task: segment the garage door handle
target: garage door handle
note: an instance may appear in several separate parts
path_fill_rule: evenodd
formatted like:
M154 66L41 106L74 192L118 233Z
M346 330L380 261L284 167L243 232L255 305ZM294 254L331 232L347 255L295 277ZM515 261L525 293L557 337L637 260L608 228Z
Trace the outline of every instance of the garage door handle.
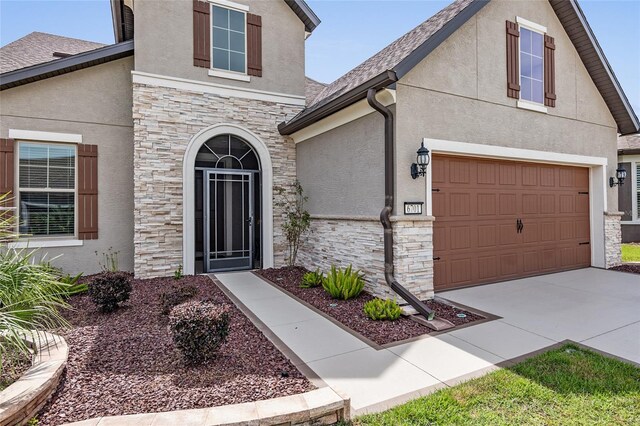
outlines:
M524 226L521 220L522 219L517 219L516 223L516 227L517 233L521 233Z

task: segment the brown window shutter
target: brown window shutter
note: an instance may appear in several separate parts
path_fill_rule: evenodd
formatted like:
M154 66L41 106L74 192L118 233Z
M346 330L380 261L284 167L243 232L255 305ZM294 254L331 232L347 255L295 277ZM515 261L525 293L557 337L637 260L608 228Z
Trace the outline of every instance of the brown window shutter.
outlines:
M78 231L80 240L89 240L98 238L98 168L97 145L89 145L79 144L77 153L78 169Z
M506 42L507 76L507 96L513 98L519 99L520 86L519 83L519 32L517 23L509 21L506 21Z
M544 86L545 98L544 102L545 106L554 107L556 102L555 85L555 47L554 38L546 35L544 37Z
M248 75L260 77L262 76L262 31L261 16L251 14L247 13L247 59Z
M211 61L210 30L211 23L210 20L210 3L205 1L193 0L193 40L194 62L194 66L201 67L210 68Z
M15 141L12 139L0 139L0 195L10 193L7 199L0 203L0 207L11 207L15 204L13 200L15 196L14 191L15 178L14 169L14 163Z

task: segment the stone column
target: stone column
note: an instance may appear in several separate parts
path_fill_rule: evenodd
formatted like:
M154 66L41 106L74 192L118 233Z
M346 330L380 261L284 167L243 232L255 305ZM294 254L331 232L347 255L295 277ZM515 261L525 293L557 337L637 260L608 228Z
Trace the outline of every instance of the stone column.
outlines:
M433 272L433 216L395 216L391 218L393 228L394 244L394 262L395 276L398 282L421 300L425 300L434 297Z
M621 227L620 223L623 213L621 212L605 212L604 217L605 222L604 226L605 236L604 234L605 244L605 267L610 268L622 264L621 255Z

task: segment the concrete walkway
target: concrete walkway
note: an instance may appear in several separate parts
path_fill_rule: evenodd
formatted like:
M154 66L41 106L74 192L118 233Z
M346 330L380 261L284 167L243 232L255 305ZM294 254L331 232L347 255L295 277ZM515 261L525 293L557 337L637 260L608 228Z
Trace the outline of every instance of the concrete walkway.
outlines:
M497 320L379 350L375 349L330 321L249 272L215 274L221 283L243 304L250 310L312 370L333 389L351 397L353 415L382 410L420 395L490 371L497 364L568 339L574 340L615 355L640 363L640 276L594 269L581 270L442 293L442 297L504 317Z

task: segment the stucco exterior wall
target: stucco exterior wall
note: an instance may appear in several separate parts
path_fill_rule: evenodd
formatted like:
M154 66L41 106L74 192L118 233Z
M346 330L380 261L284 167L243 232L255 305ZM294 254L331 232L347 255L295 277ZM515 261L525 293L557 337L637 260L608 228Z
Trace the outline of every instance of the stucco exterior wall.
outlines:
M183 263L183 190L195 190L183 187L183 161L187 145L197 133L216 124L235 124L255 134L268 148L273 168L273 186L289 187L295 181L296 153L293 141L277 133L277 124L299 111L301 107L283 104L197 92L135 83L133 87L133 114L135 129L134 169L135 261L134 269L137 277L168 276ZM282 210L274 206L274 262L276 266L284 265L286 245L282 235Z
M262 19L262 42L263 77L251 77L251 82L245 82L208 76L208 69L193 66L193 0L158 1L154 0L135 0L135 19L136 71L144 72L212 83L304 96L304 51L305 33L304 24L283 0L234 0L234 2L249 6L249 13L260 15Z
M613 175L617 166L616 125L612 117L550 5L543 0L521 2L494 0L487 5L397 83L396 153L397 157L396 206L401 206L404 201L426 201L424 179L411 180L408 167L415 159L415 153L424 137L430 138L580 155L604 157L608 159L607 176ZM506 96L506 63L505 20L515 21L517 15L547 27L548 33L555 38L556 81L557 103L555 108L548 108L547 114L516 108L516 100ZM617 206L617 189L607 189L608 206Z
M384 118L377 111L363 117L319 135L296 144L297 158L297 176L309 198L307 208L312 215L337 215L378 216L384 204Z
M2 91L0 95L0 137L7 138L10 129L82 134L84 144L98 144L99 212L99 240L85 240L81 247L43 248L39 250L49 258L61 255L53 262L66 272L91 274L99 271L98 258L94 252L102 253L110 248L119 252L120 269L133 271L133 138L131 73L134 58L126 58Z

